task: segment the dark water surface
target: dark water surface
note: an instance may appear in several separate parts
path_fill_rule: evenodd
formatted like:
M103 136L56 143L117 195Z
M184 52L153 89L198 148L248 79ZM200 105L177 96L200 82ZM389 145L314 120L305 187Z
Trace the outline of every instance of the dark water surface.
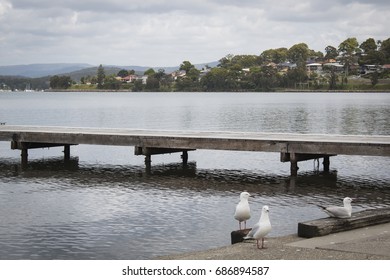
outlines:
M269 204L272 227L271 237L296 233L298 222L327 216L315 204L340 204L344 196L359 197L354 204L354 211L371 208L390 206L390 159L383 157L339 156L331 158L331 172L325 175L313 160L301 163L298 178L289 178L289 163L281 163L277 153L239 152L200 150L189 153L189 164L183 167L179 154L153 156L151 170L145 168L143 157L134 155L133 147L120 147L81 145L71 147L71 162L64 164L61 148L29 150L29 167L25 170L20 169L20 152L11 150L9 142L0 142L0 259L149 259L160 255L211 248L230 244L230 231L237 229L238 223L232 218L240 191L246 190L257 196L251 200L252 216L248 223L249 227L258 221L262 205ZM371 135L390 135L390 94L379 93L69 93L0 93L0 122L19 125L44 125L90 127L119 127L148 129L245 131Z

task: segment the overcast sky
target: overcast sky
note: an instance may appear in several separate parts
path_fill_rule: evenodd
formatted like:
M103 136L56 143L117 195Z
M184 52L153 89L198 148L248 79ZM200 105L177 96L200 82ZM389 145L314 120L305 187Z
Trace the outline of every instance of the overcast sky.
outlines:
M384 0L303 0L144 0L0 0L0 65L9 65L39 63L55 63L64 62L97 64L152 66L175 66L187 60L194 64L216 61L229 54L259 54L266 49L284 47L288 48L295 44L305 42L312 49L323 52L327 45L337 46L348 37L356 37L360 43L371 37L377 40L389 39L390 0Z

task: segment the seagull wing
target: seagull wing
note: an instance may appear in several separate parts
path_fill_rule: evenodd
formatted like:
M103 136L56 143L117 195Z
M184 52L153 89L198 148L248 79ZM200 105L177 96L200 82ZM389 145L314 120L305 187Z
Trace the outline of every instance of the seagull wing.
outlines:
M258 230L260 226L260 223L256 223L249 232L244 238L245 239L250 239L254 237L254 235Z
M331 216L331 217L342 218L349 218L350 216L350 214L346 208L344 207L331 206L326 208L323 210Z

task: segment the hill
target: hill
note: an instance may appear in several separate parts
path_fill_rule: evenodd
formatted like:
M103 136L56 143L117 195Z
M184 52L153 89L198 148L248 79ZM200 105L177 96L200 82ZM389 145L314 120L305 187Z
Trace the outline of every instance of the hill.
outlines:
M97 67L92 65L80 63L54 63L52 64L36 64L20 65L0 66L0 76L15 76L31 78L36 78L57 75L65 75L70 76L74 81L79 81L81 77L92 76L96 75ZM147 70L151 68L156 69L154 70L164 69L166 73L170 73L179 69L181 66L167 67L159 67L137 66L125 66L107 65L103 65L106 75L114 74L118 73L121 69L130 70L134 70L138 74L143 74ZM195 68L201 69L207 65L214 68L219 62L209 62L211 63L195 64Z
M92 66L88 64L76 63L54 63L52 64L38 64L18 65L4 66L0 66L0 75L5 76L19 76L31 78L35 78L53 75L57 75L71 72L80 70Z

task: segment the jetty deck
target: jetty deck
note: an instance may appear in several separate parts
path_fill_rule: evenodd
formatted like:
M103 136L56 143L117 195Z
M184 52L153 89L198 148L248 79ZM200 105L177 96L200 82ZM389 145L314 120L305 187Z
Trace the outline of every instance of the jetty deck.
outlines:
M28 126L0 125L0 141L11 141L11 149L18 149L22 151L22 163L27 163L28 149L61 146L65 147L65 158L69 157L69 146L81 144L98 145L135 146L135 155L145 155L145 162L150 162L151 155L178 152L183 152L183 161L187 161L189 151L198 149L266 152L275 152L281 154L280 161L291 163L291 174L296 175L298 169L297 162L311 159L324 158L324 170L329 169L329 156L341 155L390 156L390 136L354 135L291 134L279 133L241 132L207 131L180 131L158 130L148 130L117 128L58 127L52 126Z

